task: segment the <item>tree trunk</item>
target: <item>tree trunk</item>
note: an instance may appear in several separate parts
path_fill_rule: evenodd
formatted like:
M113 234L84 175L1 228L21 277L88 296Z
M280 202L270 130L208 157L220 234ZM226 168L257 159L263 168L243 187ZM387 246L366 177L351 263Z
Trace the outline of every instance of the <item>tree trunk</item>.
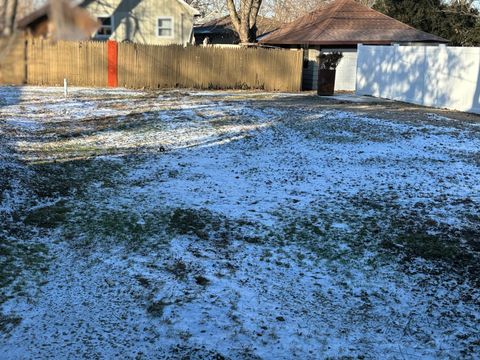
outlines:
M256 42L257 36L257 27L255 22L255 25L249 29L249 42L251 43Z
M262 3L262 0L241 0L238 11L233 0L227 0L227 5L232 23L239 37L241 44L246 44L256 42L256 31L257 33L256 21L260 7Z
M240 39L240 43L249 43L251 42L250 29L249 29L247 24L244 24L242 23L238 32L238 34Z
M16 16L18 1L16 0L5 0L3 3L3 13L2 11L3 19L3 35L10 35L15 31Z

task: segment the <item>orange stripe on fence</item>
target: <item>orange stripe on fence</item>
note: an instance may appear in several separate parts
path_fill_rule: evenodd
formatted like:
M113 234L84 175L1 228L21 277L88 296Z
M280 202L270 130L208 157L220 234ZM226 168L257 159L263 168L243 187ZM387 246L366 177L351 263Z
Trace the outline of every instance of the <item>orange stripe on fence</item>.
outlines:
M118 87L118 43L115 41L110 41L110 39L107 43L108 49L108 87Z

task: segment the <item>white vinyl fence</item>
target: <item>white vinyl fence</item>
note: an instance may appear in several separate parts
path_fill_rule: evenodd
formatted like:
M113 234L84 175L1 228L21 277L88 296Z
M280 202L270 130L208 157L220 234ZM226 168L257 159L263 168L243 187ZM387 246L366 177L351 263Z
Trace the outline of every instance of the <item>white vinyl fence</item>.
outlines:
M356 84L355 79L356 79L357 51L342 51L343 57L340 62L336 70L335 91L354 91Z
M468 48L436 46L365 46L360 45L358 49L356 91L360 95L368 95L434 107L445 108L476 113L480 113L480 48Z
M329 49L324 51L327 53L334 51L340 52L344 55L338 66L336 71L335 86L334 91L355 91L357 51L354 49L337 48L339 49ZM303 85L305 90L317 90L318 84L318 56L321 52L317 49L309 49L307 50L308 67L303 69Z

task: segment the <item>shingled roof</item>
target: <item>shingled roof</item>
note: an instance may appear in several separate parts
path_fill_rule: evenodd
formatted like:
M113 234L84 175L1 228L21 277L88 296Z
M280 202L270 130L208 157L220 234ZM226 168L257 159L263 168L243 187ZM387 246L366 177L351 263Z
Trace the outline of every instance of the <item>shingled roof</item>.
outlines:
M433 43L447 43L448 40L416 29L352 0L337 0L321 6L312 12L284 26L260 39L260 43L274 45L339 45L374 44L408 43L412 42Z
M202 34L219 34L226 33L231 31L235 32L231 19L229 15L228 15L200 24L196 25L194 29L195 33ZM268 18L263 17L259 16L256 23L257 27L257 35L260 36L267 33L279 28L280 23Z
M31 24L42 19L47 18L50 11L50 4L48 3L38 8L24 17L17 21L17 28L21 29L25 29L27 27ZM87 1L81 0L75 0L77 1L72 1L71 4L75 6L82 6L82 4Z

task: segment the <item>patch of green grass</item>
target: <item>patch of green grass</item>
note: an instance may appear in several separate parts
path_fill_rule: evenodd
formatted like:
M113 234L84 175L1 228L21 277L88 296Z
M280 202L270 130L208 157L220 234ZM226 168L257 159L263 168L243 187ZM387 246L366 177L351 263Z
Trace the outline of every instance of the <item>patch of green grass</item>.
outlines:
M373 124L358 118L353 113L351 118L335 118L333 114L319 119L309 119L306 115L307 121L297 122L288 122L287 125L302 132L307 140L320 140L329 143L339 144L346 143L379 142L388 142L399 136L396 130L382 124ZM376 131L371 131L373 126Z
M164 310L166 306L171 305L168 303L166 303L161 300L159 301L155 301L151 303L147 306L147 313L154 317L161 317L163 314Z
M25 279L31 276L35 279L37 274L48 271L48 250L45 245L32 243L19 239L14 238L0 237L0 304L15 294L21 293L25 285Z
M356 266L374 268L400 260L402 264L409 264L419 258L428 261L440 271L453 271L473 279L480 274L480 267L475 259L479 257L475 253L478 248L477 231L460 231L422 217L417 211L401 211L394 200L383 203L374 197L368 201L364 201L365 196L357 196L339 212L327 213L319 209L311 209L316 215L304 216L300 215L289 219L283 228L270 232L264 242L281 247L290 244L305 247L307 257L313 256L316 261L321 259L347 265L351 267ZM348 230L332 226L333 223L348 223ZM303 256L298 255L292 259L302 262ZM276 215L287 219L286 215ZM368 217L362 216L368 212Z
M117 186L124 170L124 164L120 162L101 160L75 160L75 161L60 163L46 163L29 165L35 174L29 179L29 188L40 198L49 198L61 196L68 196L74 194L78 196L85 192L93 182L102 183L102 187L113 187Z
M364 248L359 251L352 251L350 246L361 240L357 238L360 234L348 234L340 230L331 227L332 220L330 215L320 213L305 217L298 217L291 219L289 223L279 231L269 234L271 241L277 242L279 246L288 245L290 244L304 247L310 253L314 253L317 258L348 263L352 258L362 256ZM305 255L297 255L292 258L300 262L305 259Z
M236 116L229 116L227 117L215 118L209 121L213 128L220 129L227 126L237 125L236 124L248 122L248 119L244 119L240 117Z
M124 209L96 208L87 204L87 206L73 212L69 222L65 225L64 230L65 238L74 241L79 241L84 245L90 245L99 240L101 246L112 242L117 243L126 243L134 247L140 246L146 242L154 239L158 240L165 237L168 218L166 213L160 212L145 213L141 214Z
M181 235L191 236L201 240L214 241L217 246L226 246L234 239L257 244L263 241L262 236L254 234L260 231L256 224L242 220L238 221L229 219L223 215L217 214L206 209L184 208L164 209L152 212L134 211L127 208L113 209L108 206L81 203L77 203L77 207L68 213L68 218L63 227L64 237L79 246L86 247L94 245L103 245L124 243L137 248L144 246L166 246L173 237Z
M201 275L199 275L195 277L195 280L196 284L203 286L207 286L210 282L210 280L205 277Z
M383 238L379 243L379 254L386 261L391 261L392 256L396 258L400 257L401 261L406 264L410 264L417 259L422 259L429 262L439 272L447 271L450 273L456 273L463 279L470 279L476 286L480 286L480 261L479 254L472 245L467 236L463 234L465 231L459 231L446 227L439 227L439 225L427 225L423 223L416 223L415 228L412 228L411 220L406 221L406 225L402 226L400 222L397 220L393 222L395 226L390 227L380 233ZM440 231L433 232L435 229ZM471 232L466 231L468 235Z
M207 209L203 208L198 209L194 208L176 208L168 213L164 213L163 216L166 220L165 225L166 233L171 236L183 235L192 236L204 241L214 241L217 246L226 246L233 240L243 241L253 244L263 244L267 237L264 236L265 230L262 225L243 219L230 219L221 214L215 213Z
M79 143L75 143L69 144L61 143L56 145L52 147L40 150L46 155L52 155L56 154L61 155L61 158L67 154L70 156L75 155L86 155L90 154L94 155L97 153L107 153L114 150L114 148L111 149L107 148L101 148L97 146L80 144Z
M251 244L261 244L265 242L265 238L261 236L253 235L245 235L243 238L244 241Z
M298 216L288 220L288 222L280 231L272 232L269 235L277 240L280 244L289 243L300 245L305 244L310 244L313 242L318 242L322 240L326 234L326 230L318 225L318 218L315 214L307 217Z
M69 210L64 201L60 201L55 204L34 209L28 212L25 218L24 223L30 226L36 226L44 228L54 228L66 222L67 216Z
M168 224L168 231L171 233L181 235L192 235L204 240L209 240L212 234L218 234L222 231L224 233L222 237L225 238L225 233L228 233L230 227L226 218L213 214L210 210L204 209L176 208L171 215Z
M180 176L180 171L176 170L177 169L173 169L168 171L168 177L171 178L178 178L179 174Z
M384 248L392 250L399 250L405 253L410 258L422 258L426 260L432 260L451 261L456 259L460 254L460 248L452 241L448 241L436 236L425 233L417 232L419 233L405 233L392 240L386 240L381 244Z
M0 333L6 333L8 334L13 328L17 326L21 323L22 319L22 318L17 316L9 315L8 316L1 313L0 314Z
M173 275L179 279L185 279L188 274L189 270L186 263L180 259L175 259L172 263L167 266L167 270L173 274Z

